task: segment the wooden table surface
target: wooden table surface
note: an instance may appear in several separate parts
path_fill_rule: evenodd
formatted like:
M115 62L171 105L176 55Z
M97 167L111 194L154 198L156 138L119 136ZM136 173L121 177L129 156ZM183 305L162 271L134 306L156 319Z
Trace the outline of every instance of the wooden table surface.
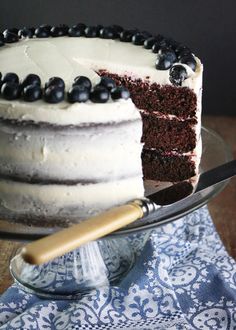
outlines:
M236 178L233 178L224 190L208 204L209 208L211 214L217 230L229 254L236 259ZM230 145L234 155L235 160L236 158L236 117L219 117L203 116L203 125L214 130L220 134L226 142ZM0 263L0 294L13 282L9 273L9 260L19 246L21 246L21 243L8 241L0 241L0 250L1 254Z

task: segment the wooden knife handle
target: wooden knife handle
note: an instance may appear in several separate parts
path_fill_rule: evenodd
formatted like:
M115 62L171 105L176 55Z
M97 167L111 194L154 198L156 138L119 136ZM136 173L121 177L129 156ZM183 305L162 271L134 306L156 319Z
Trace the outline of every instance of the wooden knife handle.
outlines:
M87 219L76 225L74 225L61 231L28 244L21 251L21 255L26 262L32 264L37 265L48 262L55 258L75 249L84 244L102 237L135 221L143 217L143 211L139 203L134 201L134 202L111 209L97 216Z

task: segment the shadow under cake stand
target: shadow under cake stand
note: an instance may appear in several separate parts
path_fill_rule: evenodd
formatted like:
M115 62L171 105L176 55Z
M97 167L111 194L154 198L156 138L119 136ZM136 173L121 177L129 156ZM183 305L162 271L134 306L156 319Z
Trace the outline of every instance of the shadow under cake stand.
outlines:
M201 207L223 190L227 183L226 181L209 188L205 191L195 194L186 204L186 201L177 208L169 207L158 210L153 216L134 223L103 238L86 244L75 250L55 259L48 263L38 266L33 266L24 262L20 255L19 250L10 262L10 270L14 279L23 290L36 294L40 296L55 299L74 299L83 294L104 285L117 285L134 264L136 256L131 243L135 241L136 248L141 249L147 240L152 230L159 226L180 218ZM229 148L218 134L203 127L202 132L203 149L200 168L203 172L229 161L233 158ZM31 241L50 234L61 228L39 227L26 225L0 220L0 238L3 239L23 241ZM155 184L155 182L148 182L148 189Z

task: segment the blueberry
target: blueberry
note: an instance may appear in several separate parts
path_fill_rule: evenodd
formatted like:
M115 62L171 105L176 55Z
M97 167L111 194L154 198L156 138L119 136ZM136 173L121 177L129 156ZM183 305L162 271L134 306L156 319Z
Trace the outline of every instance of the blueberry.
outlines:
M13 83L19 84L19 78L17 74L10 72L8 73L6 73L2 78L2 83L8 82Z
M162 35L158 34L155 38L156 40L152 47L152 52L154 53L158 53L160 49L167 46L167 44L166 40Z
M156 62L156 69L161 70L167 70L172 66L173 62L169 59L162 55L160 55Z
M130 42L132 41L132 37L133 37L136 32L137 34L137 30L125 30L121 32L120 35L120 41L125 42Z
M183 45L179 44L181 45L178 45L178 47L176 47L175 51L178 57L179 58L180 58L187 55L188 56L192 54L191 50L187 47Z
M177 53L178 59L180 59L184 57L191 57L192 53L192 51L190 49L186 48L182 50Z
M6 82L2 84L1 91L3 98L4 98L8 100L14 100L20 97L20 88L18 83L12 82Z
M64 89L61 88L56 85L53 85L46 88L44 95L45 101L49 103L54 103L52 104L58 103L64 100Z
M6 43L13 43L19 41L18 33L18 29L14 28L10 28L12 29L8 29L4 30L3 34L1 34L1 41L2 39L1 46L3 46L5 42Z
M81 23L82 24L79 24L75 25L68 30L68 35L71 37L77 37L84 36L85 32L86 25L85 27L85 25Z
M77 76L74 80L73 86L75 86L79 85L84 87L88 89L89 90L91 90L92 85L90 79L84 76Z
M135 34L134 34L132 38L132 43L135 45L143 45L145 40L145 35L139 32Z
M95 27L97 31L98 37L100 33L100 31L101 29L105 27L104 26L100 24L96 25Z
M95 86L95 87L91 93L90 94L90 99L92 102L99 103L106 103L108 101L109 97L109 93L108 89L102 86Z
M85 36L88 38L94 38L98 37L99 33L99 29L95 26L89 26L91 27L86 27L85 31L83 32L85 32Z
M49 31L46 27L40 26L42 27L36 28L35 32L35 36L38 38L48 38L50 35L50 29Z
M187 72L184 66L180 65L175 65L170 69L170 73L169 79L172 84L177 86L181 86L183 81L187 78Z
M152 47L152 51L153 53L157 53L162 49L166 47L166 42L165 40L161 40L163 41L155 42Z
M165 70L169 69L176 60L177 58L175 52L169 48L162 48L159 53L160 53L158 58L156 62L156 68L159 70Z
M89 98L89 90L83 86L81 85L75 85L68 91L68 95L67 95L69 103L82 102L86 102Z
M105 27L101 29L100 32L100 37L104 39L114 39L118 37L118 35L112 27Z
M60 24L59 27L65 34L67 34L69 29L69 26L65 24Z
M50 31L50 35L53 37L57 37L62 36L64 35L63 31L57 26L53 26Z
M16 28L12 28L4 30L3 34L4 36L10 33L13 34L18 35L18 31L20 31Z
M55 37L66 36L68 32L69 29L68 26L64 25L59 25L61 26L53 26L50 31L50 35L53 37Z
M34 37L35 31L36 29L34 27L30 27L29 29L31 32Z
M180 58L180 63L186 64L187 65L195 72L197 64L197 63L193 55L191 54L192 55L187 55Z
M27 85L23 90L23 99L28 102L32 102L37 100L41 98L42 96L42 90L40 86L38 85L34 85L34 84L32 85Z
M169 48L163 47L165 48L161 48L159 53L162 57L163 56L168 59L173 63L177 60L177 57L174 51L170 48Z
M68 34L70 37L78 37L82 36L84 32L81 32L80 29L79 29L75 27L71 27L70 29L69 27Z
M51 25L47 24L43 24L38 27L41 28L48 32L49 33L52 27Z
M31 38L33 37L33 35L32 31L28 28L24 27L24 28L19 30L18 33L19 38L28 38L26 37Z
M156 38L154 37L150 37L144 41L144 48L147 49L151 49L156 41Z
M152 47L152 52L154 53L158 53L161 48L161 47L159 43L155 42Z
M166 46L174 50L179 46L179 43L178 42L171 38L164 39L166 40Z
M109 90L110 90L116 87L116 85L115 81L111 78L103 76L102 78L101 76L101 80L99 84L100 86L104 86L105 87Z
M113 100L117 100L121 98L126 99L128 99L130 96L130 92L124 87L121 86L117 87L111 90L111 97Z
M78 23L72 26L78 28L79 28L84 31L86 29L86 25L83 23Z
M19 41L19 39L18 35L10 32L6 32L8 33L4 33L4 42L7 43L14 43L18 41Z
M64 90L65 88L65 84L63 79L59 77L51 77L48 82L45 83L45 89L49 88L47 87L55 86L60 88Z
M28 74L24 79L22 82L22 86L25 87L29 85L36 85L40 86L41 84L41 80L39 76L35 74Z
M122 27L119 25L113 25L111 26L118 36L119 34L120 36L120 33L124 30L123 27Z

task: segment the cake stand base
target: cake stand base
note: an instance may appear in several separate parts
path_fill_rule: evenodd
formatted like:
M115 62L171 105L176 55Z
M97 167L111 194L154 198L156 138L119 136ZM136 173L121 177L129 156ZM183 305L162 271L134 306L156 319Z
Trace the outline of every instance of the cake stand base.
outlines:
M91 242L61 257L59 257L48 263L38 266L26 264L22 258L19 251L12 259L10 265L10 271L14 279L21 287L25 292L32 293L45 298L56 299L75 299L79 296L101 286L111 285L116 285L130 269L133 265L135 260L135 254L131 246L127 237L122 236L114 238L106 238L96 241Z

